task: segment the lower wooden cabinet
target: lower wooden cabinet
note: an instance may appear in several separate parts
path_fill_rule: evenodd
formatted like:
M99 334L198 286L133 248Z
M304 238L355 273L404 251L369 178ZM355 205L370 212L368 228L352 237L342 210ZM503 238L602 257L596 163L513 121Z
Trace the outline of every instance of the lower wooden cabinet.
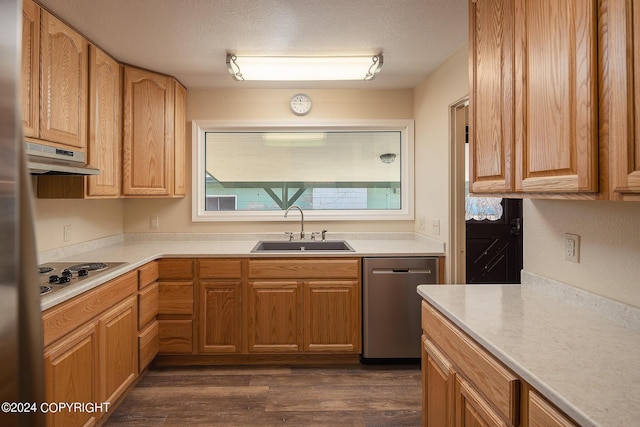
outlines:
M45 349L44 356L45 391L45 402L99 402L99 375L97 320L86 324ZM56 427L94 425L99 413L56 411L49 411L46 415L47 426Z
M423 412L422 427L431 427L453 426L458 427L477 426L492 427L505 426L550 427L575 426L572 420L539 395L531 386L508 369L498 360L451 322L434 307L423 301L422 306L422 404Z
M262 353L267 352L298 352L302 350L303 343L302 330L302 284L294 280L283 281L278 280L274 281L249 281L248 304L249 313L248 330L249 351Z
M137 304L137 295L132 295L100 317L98 324L100 343L100 382L101 388L100 401L113 403L134 381L138 375Z
M361 352L361 314L360 303L361 299L360 282L356 280L314 280L305 282L303 290L304 298L304 351L315 352Z
M158 261L159 276L158 281L159 286L158 315L158 354L193 354L197 348L194 342L194 307L195 303L194 290L195 260L191 259L162 259Z
M243 326L242 319L242 283L238 281L208 281L200 283L200 353L239 353L242 349Z

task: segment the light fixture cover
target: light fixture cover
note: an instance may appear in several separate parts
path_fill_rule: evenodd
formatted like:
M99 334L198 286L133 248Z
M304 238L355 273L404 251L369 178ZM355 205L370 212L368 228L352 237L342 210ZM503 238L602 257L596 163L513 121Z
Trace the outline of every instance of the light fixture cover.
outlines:
M226 59L227 69L235 80L298 81L341 80L373 80L381 70L383 63L383 58L382 54L370 56L302 56L298 57L290 56L240 56L228 53Z
M395 153L386 153L379 156L382 162L387 164L391 163L395 161L396 155Z

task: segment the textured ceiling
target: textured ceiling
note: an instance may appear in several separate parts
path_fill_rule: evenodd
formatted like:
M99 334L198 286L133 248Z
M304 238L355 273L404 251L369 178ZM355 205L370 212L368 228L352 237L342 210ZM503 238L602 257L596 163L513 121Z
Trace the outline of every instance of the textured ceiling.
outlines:
M121 61L175 76L188 88L216 87L279 88L305 87L312 88L367 88L382 89L413 88L467 40L467 0L38 0L41 4L74 27L95 43ZM367 54L384 53L384 65L380 75L370 82L289 83L285 82L236 82L227 74L225 60L227 52L242 54L292 55Z

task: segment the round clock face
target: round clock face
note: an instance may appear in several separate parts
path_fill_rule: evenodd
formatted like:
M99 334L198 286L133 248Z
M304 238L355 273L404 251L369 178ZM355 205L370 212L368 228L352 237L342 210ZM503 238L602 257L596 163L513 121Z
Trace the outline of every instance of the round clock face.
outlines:
M296 94L291 98L290 103L290 108L293 113L300 116L306 115L310 112L312 105L311 99L308 95L304 94Z

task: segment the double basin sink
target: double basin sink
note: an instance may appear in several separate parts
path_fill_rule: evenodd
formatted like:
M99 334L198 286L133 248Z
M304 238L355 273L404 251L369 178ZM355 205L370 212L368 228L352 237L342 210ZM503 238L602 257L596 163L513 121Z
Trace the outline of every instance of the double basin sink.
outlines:
M275 252L316 252L331 251L354 252L356 251L344 240L325 241L307 240L309 241L299 240L295 241L259 241L251 251L252 253Z

